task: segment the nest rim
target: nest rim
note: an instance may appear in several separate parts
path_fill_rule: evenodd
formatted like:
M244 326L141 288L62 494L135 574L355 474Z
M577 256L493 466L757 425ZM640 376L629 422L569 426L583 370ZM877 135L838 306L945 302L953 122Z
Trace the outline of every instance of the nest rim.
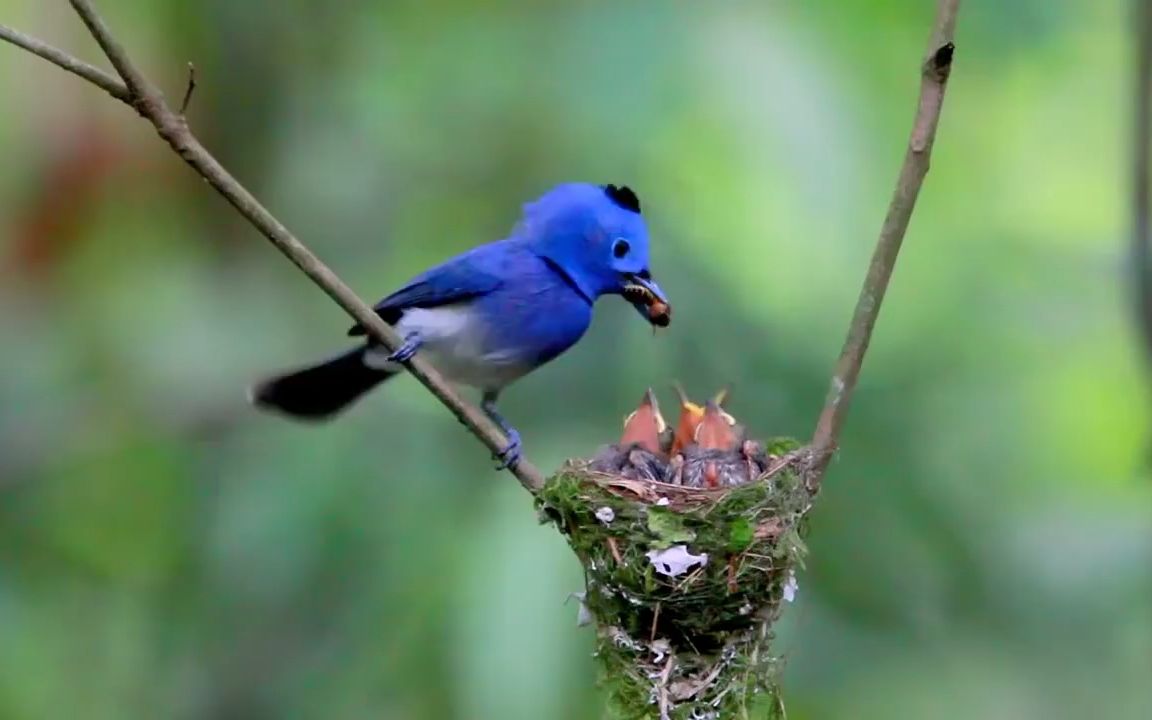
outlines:
M700 488L639 478L634 479L590 469L588 460L570 460L554 474L552 479L573 473L580 475L582 482L590 483L621 499L646 505L681 510L709 503L719 503L731 494L757 484L767 483L785 471L791 471L801 478L806 478L811 456L811 447L803 446L780 455L770 455L771 465L762 473L749 481L733 485L714 488ZM810 501L814 495L804 482L805 488L809 491Z

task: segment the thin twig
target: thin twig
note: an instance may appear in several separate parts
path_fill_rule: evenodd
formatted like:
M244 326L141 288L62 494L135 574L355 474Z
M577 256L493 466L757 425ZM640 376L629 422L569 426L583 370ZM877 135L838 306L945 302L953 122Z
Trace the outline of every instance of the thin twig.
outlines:
M188 77L186 89L181 105L179 113L181 117L185 116L193 94L197 86L196 79L196 70L193 62L188 62Z
M675 659L675 654L670 652L668 659L662 672L659 678L659 689L658 694L659 700L660 720L670 720L670 712L671 706L669 698L668 686L668 682Z
M1134 275L1134 300L1140 333L1149 361L1152 361L1152 262L1150 258L1150 195L1150 146L1152 142L1152 0L1135 0L1136 28L1136 57L1133 94L1132 179L1132 205L1133 219L1131 243L1131 271Z
M206 150L189 130L183 118L168 107L162 95L135 66L88 0L69 0L123 80L122 84L101 71L29 37L1 27L0 38L7 40L97 85L116 98L132 106L151 123L162 138L242 215L364 328L371 337L393 351L401 346L402 338L268 211ZM465 402L434 368L418 355L405 363L409 371L494 453L502 451L508 442L500 429L474 406ZM521 459L511 470L527 490L534 492L543 486L543 475L525 459Z
M649 642L651 643L655 643L658 627L658 622L662 606L661 602L657 601L654 610L652 623L651 624Z
M616 539L612 536L607 536L607 544L610 550L612 556L617 565L623 565L624 563Z
M31 37L4 25L0 25L0 39L22 48L60 67L85 79L104 90L118 100L131 104L131 95L127 87L120 79L109 74L35 38Z
M917 111L907 150L893 197L891 201L831 384L827 398L812 439L812 464L807 478L813 493L818 490L828 463L836 449L842 425L858 380L861 367L896 260L922 184L930 163L930 156L940 116L946 85L952 65L956 17L960 0L939 0L927 55L921 67L921 84Z

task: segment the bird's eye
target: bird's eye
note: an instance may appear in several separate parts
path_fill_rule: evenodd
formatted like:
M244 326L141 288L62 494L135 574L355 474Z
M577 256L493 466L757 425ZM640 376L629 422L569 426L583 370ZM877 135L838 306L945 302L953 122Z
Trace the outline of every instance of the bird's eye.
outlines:
M630 250L630 246L627 240L619 239L615 241L612 249L614 257L620 259L626 256Z

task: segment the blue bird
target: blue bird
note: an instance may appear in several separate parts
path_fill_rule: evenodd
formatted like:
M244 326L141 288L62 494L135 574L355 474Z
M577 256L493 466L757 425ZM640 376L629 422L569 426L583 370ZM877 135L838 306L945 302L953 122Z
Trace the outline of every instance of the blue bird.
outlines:
M622 295L653 325L667 326L670 318L667 299L649 271L649 239L636 194L627 187L570 182L557 186L523 208L522 215L509 237L474 248L420 274L373 307L383 320L393 325L405 342L393 353L371 339L326 361L258 382L249 392L255 406L302 420L326 420L340 413L372 388L403 371L402 363L420 351L448 381L482 390L482 410L507 434L508 446L497 455L501 468L513 466L521 456L521 436L495 408L502 389L571 348L589 328L594 302L603 295ZM359 323L347 332L351 336L366 335Z

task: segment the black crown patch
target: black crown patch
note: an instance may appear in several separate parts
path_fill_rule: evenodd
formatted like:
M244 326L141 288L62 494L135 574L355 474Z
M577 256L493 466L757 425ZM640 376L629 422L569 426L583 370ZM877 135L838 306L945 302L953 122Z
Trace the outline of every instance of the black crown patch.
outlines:
M639 214L641 211L639 198L632 189L626 186L617 186L612 184L608 184L604 186L605 194L616 204L622 208L635 212Z

